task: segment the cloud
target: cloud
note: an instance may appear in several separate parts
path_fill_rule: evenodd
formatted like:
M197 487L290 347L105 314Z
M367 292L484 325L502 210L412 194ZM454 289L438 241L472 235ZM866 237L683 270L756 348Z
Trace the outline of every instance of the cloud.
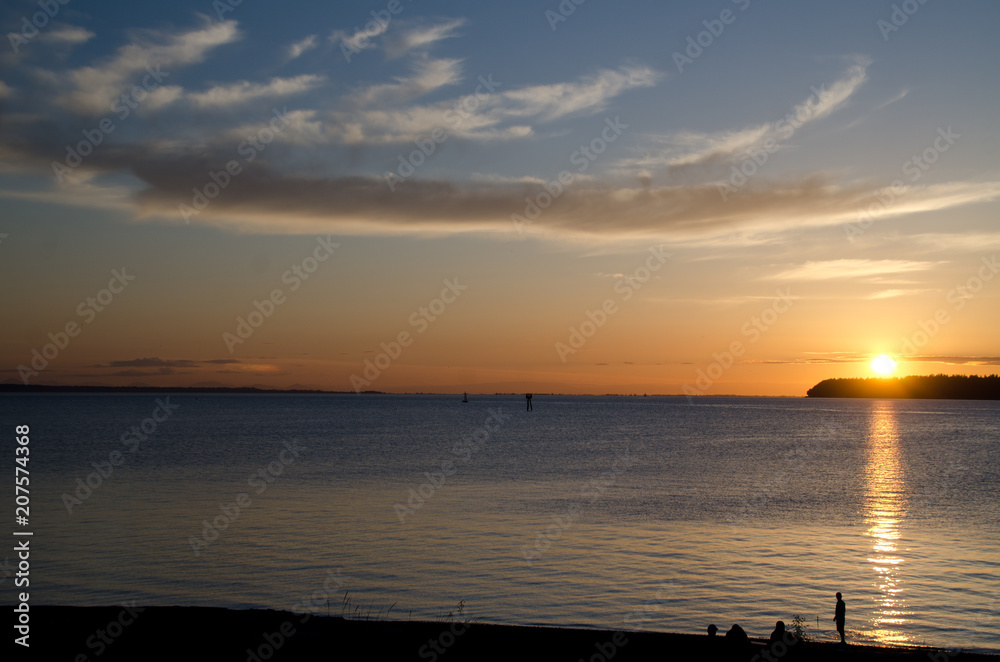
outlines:
M516 230L512 221L516 214L528 233L636 238L667 234L678 240L741 232L770 232L776 242L782 233L851 222L860 208L874 199L869 187L836 185L822 178L810 178L746 191L739 206L723 202L714 185L646 187L626 187L585 181L568 186L552 205L536 217L525 202L546 192L538 182L474 181L463 183L413 179L397 183L391 194L383 178L372 176L326 178L286 175L262 165L250 164L198 219L207 222L232 225L246 231L334 231L351 233L394 234ZM177 216L177 202L189 199L192 187L203 183L190 169L175 163L150 162L136 165L135 172L149 187L137 197L143 214ZM844 277L896 273L936 263L926 262L849 260L814 264L785 271L774 278ZM981 200L1000 195L1000 182L991 184L969 183ZM925 205L940 206L932 197L925 197Z
M716 166L727 165L734 160L749 158L749 150L773 143L772 151L789 139L805 125L828 116L845 104L848 100L867 79L866 71L871 61L860 58L843 76L828 87L812 88L813 93L804 101L798 104L783 118L775 122L756 125L734 130L725 130L709 133L681 131L663 136L651 136L649 141L663 146L659 151L619 161L617 167L627 170L658 168L667 167L672 177L691 173L704 175L706 170Z
M316 117L310 139L349 144L404 143L427 137L434 129L444 129L450 135L479 140L506 140L522 138L534 133L530 122L546 122L571 114L592 114L604 110L612 99L629 90L654 85L660 74L647 67L624 67L617 70L604 70L572 82L533 86L502 92L503 82L489 78L492 93L479 83L472 87L480 92L432 104L394 107L448 85L461 82L461 61L424 58L413 62L413 76L397 78L395 83L374 85L354 91L349 98L355 109L331 111L328 120ZM461 115L455 111L456 106L464 109Z
M178 86L162 85L152 90L142 102L141 108L145 110L155 111L165 107L173 103L182 97L184 92L182 87Z
M12 89L4 82L0 80L0 99L4 99L11 95Z
M195 367L199 364L195 361L185 360L165 360L154 357L130 360L116 361L109 362L106 367L174 367L185 368ZM97 367L104 367L106 366L94 366Z
M930 289L888 289L886 290L882 290L865 297L869 300L876 300L906 296L924 294L935 291Z
M895 96L884 102L875 107L872 112L877 111L882 109L905 98L910 92L908 89L904 89L899 93Z
M286 55L286 60L289 61L296 59L308 51L314 49L317 45L317 35L310 35L301 40L290 45Z
M507 118L539 117L544 122L574 114L599 112L605 109L608 101L631 89L654 86L663 75L648 66L624 66L616 70L604 69L577 82L530 86L506 92L501 95L503 106L500 112Z
M435 130L444 130L448 135L477 140L507 140L523 138L533 133L532 121L543 122L569 114L592 114L604 109L612 99L628 90L653 84L658 76L651 68L625 67L618 70L605 70L577 81L503 91L503 82L483 77L488 86L478 82L469 88L477 93L429 104L409 104L412 100L461 82L461 59L433 59L422 55L411 63L412 75L397 77L393 83L381 83L355 89L345 97L346 107L327 111L303 110L290 112L291 124L283 134L284 139L302 145L330 144L375 145L410 142L427 137ZM252 127L240 126L231 130L230 135L239 135Z
M395 105L406 102L424 95L441 87L457 83L461 78L461 59L434 59L423 57L412 63L413 75L406 77L396 77L395 82L369 86L356 91L349 96L349 101L361 107Z
M908 362L925 362L942 363L956 365L1000 365L1000 357L964 356L909 356L902 359Z
M281 369L279 366L272 364L240 364L240 370L244 372L259 373L279 373Z
M450 137L479 142L523 139L550 122L554 133L567 128L557 120L603 113L630 91L656 86L664 75L650 67L634 63L587 72L574 78L516 88L491 76L487 92L480 78L463 86L463 60L429 57L425 45L451 37L462 23L453 21L426 28L405 29L412 53L403 63L403 74L350 88L334 88L314 106L283 110L288 123L261 158L243 164L241 173L193 221L247 232L335 231L357 234L408 234L515 231L512 217L524 218L527 232L543 236L626 239L655 237L704 245L760 245L782 240L788 232L852 222L877 199L871 182L840 182L825 173L755 183L741 191L739 203L723 200L713 181L656 185L650 180L591 167L585 175L576 171L555 201L536 217L525 201L547 195L545 180L520 173L461 173L459 181L424 179L424 171L389 189L380 172L400 151L441 128ZM139 108L171 108L151 119L139 114L91 153L60 186L9 188L0 197L115 210L178 222L178 203L190 204L193 189L205 187L206 173L224 168L241 142L261 129L272 116L239 106L250 99L306 93L327 80L318 74L238 81L188 91L176 84L159 86ZM148 64L201 62L214 48L241 38L235 22L229 21L178 32L144 32L106 58L60 73L47 72L51 83L72 82L58 102L106 113L108 106L95 101L132 84ZM61 117L47 95L26 95L19 89L0 128L1 167L9 172L52 174L52 160L66 158L65 145L79 143L80 119ZM878 216L878 220L993 200L1000 197L1000 181L959 181L907 188ZM679 131L655 144L664 159L730 158L776 132L778 124L766 124L707 134ZM828 115L848 102L866 77L863 61L799 106L804 122ZM225 113L203 113L192 123L190 112L210 107ZM882 282L883 297L901 286ZM456 86L465 96L443 92Z
M807 122L824 118L842 106L867 79L867 68L872 63L869 58L863 57L857 59L856 63L849 68L843 77L828 87L823 87L818 91L813 88L814 94L808 100L797 106L794 111L796 119Z
M943 263L937 262L902 260L839 259L824 261L810 261L796 267L791 268L768 277L774 280L824 280L844 278L859 278L885 274L906 273L929 270Z
M40 32L38 39L44 42L60 44L73 45L84 43L97 35L95 33L82 27L66 25L52 28Z
M385 39L385 46L386 56L391 59L396 58L413 49L428 47L439 41L457 36L454 31L465 24L465 19L459 18L430 26L410 28L402 31L398 35L391 35Z
M829 353L810 353L818 356L797 357L790 359L770 359L766 360L750 359L744 360L743 363L777 365L813 365L836 364L869 363L874 355L849 352L831 352ZM938 363L954 365L982 366L991 365L1000 365L1000 357L980 356L945 356L923 355L894 356L898 362L917 363Z
M99 375L87 375L85 376L116 377L143 377L165 375L171 375L176 374L176 371L170 368L162 368L156 371L147 372L136 370L129 370L103 374Z
M284 97L308 91L317 87L325 81L325 77L318 75L302 75L291 78L273 78L266 84L259 84L243 81L214 87L204 92L188 94L188 98L199 108L211 108L230 107L251 100L267 97Z
M201 62L210 50L240 39L236 21L211 22L200 28L175 34L155 31L145 31L137 34L131 43L118 49L116 54L97 66L85 66L53 77L71 89L58 97L58 103L75 112L96 116L107 113L113 100L136 84L148 68L170 75L170 68Z
M334 30L328 37L328 41L340 44L345 53L357 53L367 49L376 47L375 39L385 33L389 26L389 22L377 21L369 21L366 30L358 30L352 34L342 30ZM368 26L374 26L369 31Z
M206 364L231 364L240 363L240 360L230 359L219 359L204 361L178 359L170 360L153 357L127 360L112 361L106 364L98 364L87 367L96 368L120 368L124 367L143 368L162 368L166 369L179 368L196 368ZM154 374L152 373L135 373L138 374Z
M961 234L955 233L924 233L912 235L910 239L935 251L946 251L959 250L979 253L988 249L1000 248L1000 232L970 232Z

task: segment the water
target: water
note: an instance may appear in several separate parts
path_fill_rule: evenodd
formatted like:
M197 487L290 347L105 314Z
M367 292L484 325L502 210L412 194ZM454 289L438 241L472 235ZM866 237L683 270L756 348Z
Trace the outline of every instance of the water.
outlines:
M945 646L1000 653L1000 402L704 398L691 405L684 398L534 397L534 412L524 412L524 397L403 396L171 395L169 417L156 407L163 395L15 395L0 399L0 417L6 426L31 426L32 600L37 604L104 605L135 599L139 604L277 608L342 613L435 619L456 612L486 622L703 632L710 621L724 630L737 621L753 636L767 636L776 620L799 614L816 640L833 640L834 592L844 592L850 641ZM132 427L145 424L148 439L122 438ZM77 484L95 472L94 462L109 476L90 476L91 494ZM124 454L118 467L106 463L115 450Z

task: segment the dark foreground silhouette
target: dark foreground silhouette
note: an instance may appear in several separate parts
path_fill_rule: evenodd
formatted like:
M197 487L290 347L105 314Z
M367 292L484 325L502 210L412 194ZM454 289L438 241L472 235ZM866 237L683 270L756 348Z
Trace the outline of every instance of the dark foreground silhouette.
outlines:
M239 662L317 660L416 660L447 662L509 660L615 660L735 660L723 636L710 637L705 634L673 634L544 627L506 626L451 621L427 622L365 621L268 610L233 610L191 607L31 607L30 650L15 645L15 659L100 661L203 660ZM830 643L800 642L781 651L780 660L855 660L865 662L927 661L998 662L1000 657L927 649L898 649ZM767 642L751 640L739 658L747 661L763 652Z
M864 398L964 399L975 400L993 400L1000 399L1000 375L980 376L948 375L940 374L927 376L911 376L899 378L868 378L828 379L819 383L807 392L808 397Z

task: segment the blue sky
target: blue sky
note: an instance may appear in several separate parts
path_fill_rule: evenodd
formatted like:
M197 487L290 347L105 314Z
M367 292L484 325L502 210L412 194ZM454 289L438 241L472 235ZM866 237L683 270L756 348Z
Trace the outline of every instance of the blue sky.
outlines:
M45 378L61 382L101 379L84 367L159 357L161 370L122 375L146 381L233 381L236 377L177 371L184 361L215 359L225 327L321 235L338 236L345 249L267 327L240 346L235 358L282 387L294 383L339 387L443 277L465 272L480 285L452 330L412 351L381 378L386 388L460 386L473 376L485 388L507 385L605 391L630 386L675 393L738 333L747 317L783 283L801 289L805 312L719 381L732 390L792 393L818 375L816 364L861 370L873 353L900 354L900 340L939 305L1000 247L996 200L1000 193L997 63L1000 8L989 2L845 2L585 3L311 2L103 6L69 1L43 22L37 2L7 3L0 17L7 37L0 58L0 202L3 212L0 266L7 281L30 277L3 297L22 322L0 348L11 371L67 319L86 286L120 263L137 262L147 270L135 287L162 302L124 302L98 321L105 332L82 337L46 370ZM908 359L913 371L990 370L999 352L981 330L996 322L997 294L986 286L941 336ZM651 246L668 247L673 274L659 272L616 329L609 326L567 363L553 347ZM871 322L845 335L845 318ZM177 338L178 319L194 336Z

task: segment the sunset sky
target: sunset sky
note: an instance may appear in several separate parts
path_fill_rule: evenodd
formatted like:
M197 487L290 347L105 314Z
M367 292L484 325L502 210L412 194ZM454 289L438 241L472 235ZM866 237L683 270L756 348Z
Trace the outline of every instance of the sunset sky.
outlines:
M37 2L6 2L0 14L0 304L4 312L0 381L39 384L252 385L336 390L801 395L821 378L873 376L869 362L883 352L899 362L895 375L997 373L1000 314L1000 84L1000 5L990 1L696 2L350 2L197 2L105 4L52 0L49 17Z

